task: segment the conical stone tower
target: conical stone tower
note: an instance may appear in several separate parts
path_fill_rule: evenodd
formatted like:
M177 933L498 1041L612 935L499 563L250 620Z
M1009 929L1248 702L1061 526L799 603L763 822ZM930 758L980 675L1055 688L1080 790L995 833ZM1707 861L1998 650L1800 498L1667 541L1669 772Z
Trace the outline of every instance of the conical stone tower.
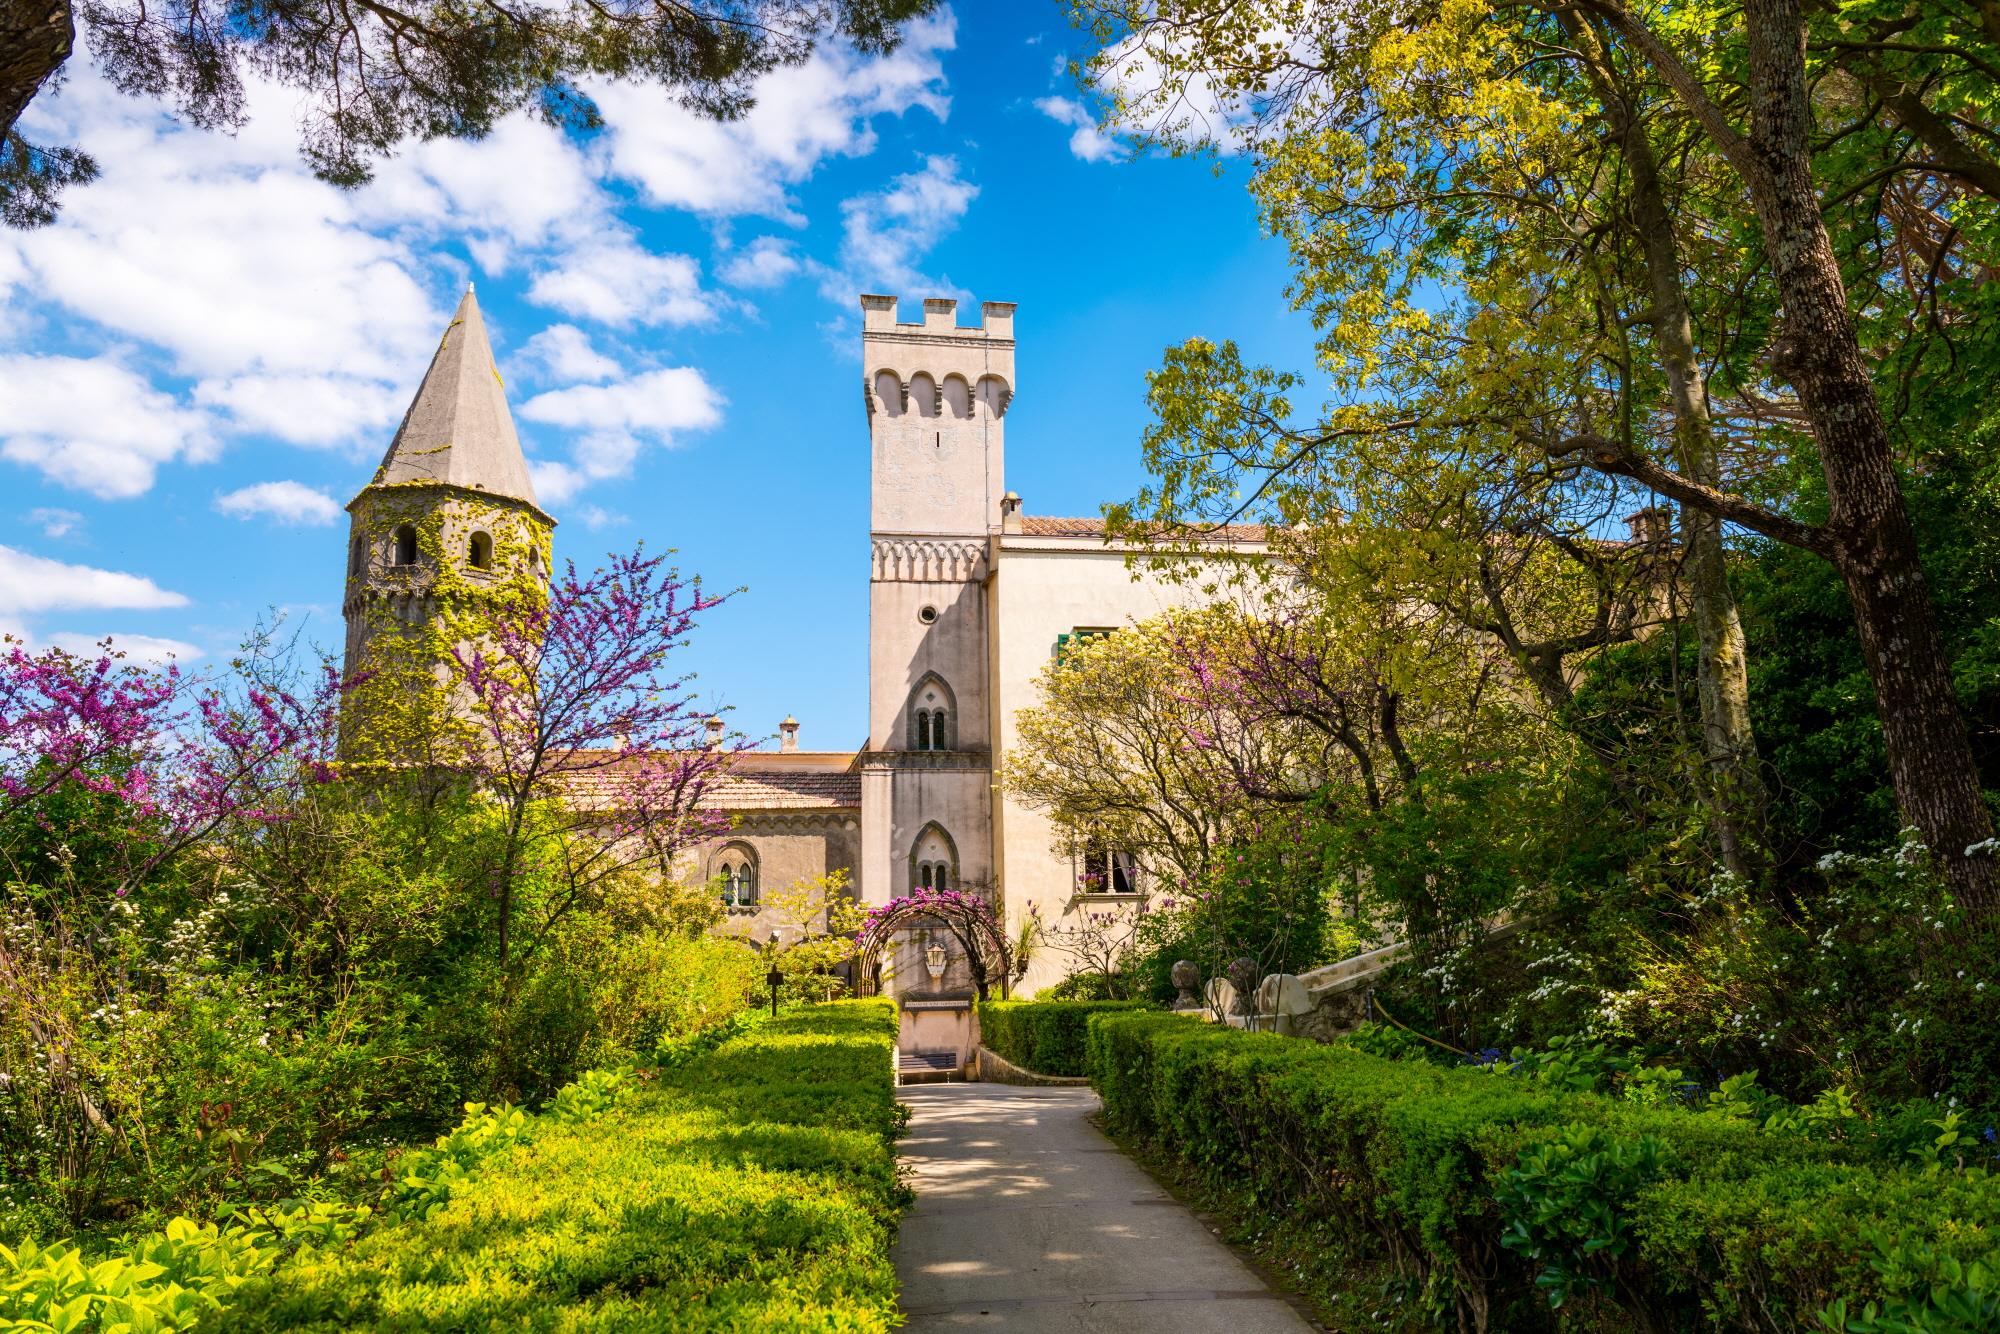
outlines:
M537 503L478 304L469 286L372 481L348 504L351 525L345 598L346 672L369 675L343 709L343 750L351 759L414 760L435 740L450 650L474 623L481 604L546 583L554 521Z

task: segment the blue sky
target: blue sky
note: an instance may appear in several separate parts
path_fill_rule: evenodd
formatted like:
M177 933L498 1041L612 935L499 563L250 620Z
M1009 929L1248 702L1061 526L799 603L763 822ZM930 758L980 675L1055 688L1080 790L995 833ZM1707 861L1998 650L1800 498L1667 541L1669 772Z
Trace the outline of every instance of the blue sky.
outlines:
M79 65L62 93L31 110L31 132L97 153L105 176L71 195L62 222L35 234L0 233L0 628L38 643L83 644L110 633L140 651L215 662L271 607L337 646L346 502L373 470L465 282L475 280L544 505L559 518L558 554L585 565L643 538L715 587L746 589L710 617L690 652L702 688L753 736L796 713L808 748L851 748L865 738L868 439L860 384L858 292L958 296L969 320L981 299L1018 302L1018 394L1008 419L1008 481L1035 514L1089 514L1139 485L1144 374L1166 345L1192 335L1238 339L1252 358L1309 365L1310 328L1285 305L1283 249L1261 236L1238 168L1132 154L1093 129L1061 64L1083 48L1052 2L959 4L882 60L830 49L805 67L768 76L750 120L727 128L695 122L647 87L599 89L607 128L581 141L520 119L479 144L419 144L383 166L371 186L346 194L313 181L297 159L291 94L253 88L251 123L234 137L183 129L155 105L118 96Z

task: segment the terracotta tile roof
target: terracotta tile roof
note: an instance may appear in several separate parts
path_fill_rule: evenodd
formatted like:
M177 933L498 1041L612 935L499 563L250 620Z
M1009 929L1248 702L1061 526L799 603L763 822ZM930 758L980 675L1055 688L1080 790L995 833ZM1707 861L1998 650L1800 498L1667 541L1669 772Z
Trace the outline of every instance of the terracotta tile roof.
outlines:
M858 809L861 803L861 775L851 767L854 756L842 753L787 754L786 762L758 763L765 756L753 751L740 755L710 791L708 805L726 811ZM568 775L565 784L573 800L583 807L609 805L617 788L615 768L607 768Z
M1024 515L1020 518L1022 535L1054 537L1104 537L1105 521L1102 517L1061 517ZM1211 533L1201 534L1205 540L1222 541L1263 541L1266 536L1265 526L1254 524L1224 525Z
M858 809L861 803L861 775L857 772L836 772L732 771L714 789L712 805L724 810L819 809Z

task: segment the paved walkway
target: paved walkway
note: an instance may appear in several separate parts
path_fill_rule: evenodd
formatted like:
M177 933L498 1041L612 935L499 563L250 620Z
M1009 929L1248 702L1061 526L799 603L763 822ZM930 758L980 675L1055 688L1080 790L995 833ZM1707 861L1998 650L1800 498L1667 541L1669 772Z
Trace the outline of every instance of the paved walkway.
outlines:
M967 1083L910 1086L899 1091L914 1115L901 1152L912 1172L917 1204L903 1220L895 1258L909 1330L1006 1329L1066 1334L1131 1331L1135 1334L1302 1334L1313 1329L1210 1232L1084 1119L1098 1108L1092 1090Z

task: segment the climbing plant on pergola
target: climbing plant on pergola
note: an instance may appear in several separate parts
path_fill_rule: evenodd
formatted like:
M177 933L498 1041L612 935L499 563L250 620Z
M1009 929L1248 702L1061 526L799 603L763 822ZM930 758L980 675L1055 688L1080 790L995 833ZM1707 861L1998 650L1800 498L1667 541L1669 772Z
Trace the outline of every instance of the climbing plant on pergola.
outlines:
M988 1000L991 983L997 978L1002 998L1008 997L1014 961L1007 938L991 904L979 893L967 890L921 888L868 910L857 937L857 995L879 992L882 955L900 931L933 924L948 932L963 950L980 1000Z

